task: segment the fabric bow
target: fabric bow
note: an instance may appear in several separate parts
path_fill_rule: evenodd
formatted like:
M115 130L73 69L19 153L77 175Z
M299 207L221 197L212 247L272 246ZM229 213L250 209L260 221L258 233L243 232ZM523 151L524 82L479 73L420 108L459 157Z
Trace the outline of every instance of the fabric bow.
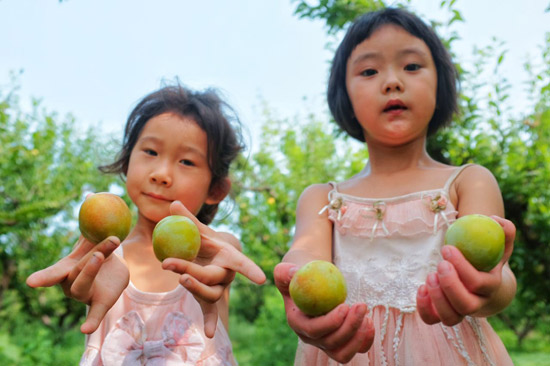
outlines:
M435 196L436 197L428 196L426 198L426 202L433 213L434 211L434 236L437 232L438 218L441 217L449 227L450 223L444 211L446 209L448 200L446 196L442 193Z
M326 210L331 209L337 211L337 220L340 221L342 216L345 212L347 207L343 206L343 201L342 197L338 197L333 199L330 202L320 210L318 214L320 215L326 211Z
M153 366L170 366L183 365L190 366L196 364L205 348L205 343L198 330L192 326L192 322L182 313L176 312L169 313L165 318L162 330L162 340L147 340L145 324L137 312L131 311L120 319L105 339L101 352L102 363L111 366L136 366L140 365Z
M386 235L389 235L389 232L384 222L384 217L386 210L386 206L385 202L381 201L375 202L371 208L365 208L361 209L364 217L370 217L374 216L375 220L372 230L370 240L373 241L375 233L379 225L380 225Z

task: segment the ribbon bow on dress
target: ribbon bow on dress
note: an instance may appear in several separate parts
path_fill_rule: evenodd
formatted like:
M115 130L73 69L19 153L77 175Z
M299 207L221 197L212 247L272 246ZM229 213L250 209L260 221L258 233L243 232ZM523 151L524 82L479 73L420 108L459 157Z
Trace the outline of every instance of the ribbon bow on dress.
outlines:
M446 209L448 200L446 196L442 193L434 197L430 196L425 197L427 203L430 209L434 214L434 229L433 233L436 234L438 226L438 218L441 217L449 227L450 223L444 211Z
M373 241L378 226L380 226L386 235L389 235L389 231L386 226L384 222L384 218L386 210L386 205L384 201L377 201L369 208L362 208L360 211L363 217L368 218L374 218L375 220L372 228L370 240Z
M205 348L205 342L201 335L184 314L176 312L169 313L165 318L162 328L162 339L156 340L147 340L145 324L137 312L131 311L119 320L115 326L106 337L101 352L101 357L104 365L115 366L168 366L183 365L190 366L196 364Z

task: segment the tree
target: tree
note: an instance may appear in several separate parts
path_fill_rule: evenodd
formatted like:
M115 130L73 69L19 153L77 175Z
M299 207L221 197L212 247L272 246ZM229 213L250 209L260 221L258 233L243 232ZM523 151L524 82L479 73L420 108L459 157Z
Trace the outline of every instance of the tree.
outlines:
M83 198L84 191L106 191L117 179L98 174L96 167L103 156L112 156L109 145L100 143L100 138L91 130L81 133L75 128L74 118L68 116L63 120L56 114L43 109L39 101L33 100L31 113L25 113L19 104L17 88L13 87L10 91L0 90L0 213L0 340L11 347L0 347L0 359L9 364L63 364L63 360L51 345L63 338L64 334L81 322L85 309L83 305L66 298L59 287L33 290L26 286L25 279L32 272L50 265L70 250L78 235L75 223L74 213L76 206ZM29 324L38 330L29 336ZM72 358L67 364L75 364Z

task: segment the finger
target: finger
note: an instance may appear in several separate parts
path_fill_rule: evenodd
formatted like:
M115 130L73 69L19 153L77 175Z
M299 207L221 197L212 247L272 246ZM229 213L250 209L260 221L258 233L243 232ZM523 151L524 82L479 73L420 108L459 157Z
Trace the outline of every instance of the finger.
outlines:
M163 269L172 271L181 274L188 274L206 285L211 285L230 282L234 277L234 272L228 270L224 268L214 265L204 266L191 262L175 258L167 258L162 263Z
M215 334L216 329L218 320L218 309L216 304L211 304L207 303L199 302L203 313L204 319L204 329L205 335L209 338L213 338Z
M366 353L372 346L374 339L375 333L375 329L374 324L371 318L365 317L363 323L358 331L360 337L363 338L363 342L358 349L357 353Z
M457 248L453 246L445 245L441 250L443 258L453 266L461 281L469 292L482 296L489 296L500 283L500 277L501 269L488 272L479 271L469 263L467 259L463 255Z
M349 342L339 349L330 351L331 357L341 363L348 363L362 347L366 336L368 331L367 330L358 332L351 338ZM367 322L366 318L363 318L359 328L365 329L367 326ZM372 344L372 339L370 343Z
M91 303L88 314L86 320L82 325L80 329L82 333L86 334L90 334L96 331L108 310L112 307L113 304Z
M337 349L347 344L352 338L356 336L357 331L363 322L368 309L367 308L366 304L354 304L350 309L341 327L334 332L326 336L323 341L327 349Z
M490 216L501 225L504 231L505 235L505 250L503 256L503 262L508 261L513 251L514 246L514 242L516 234L516 228L514 224L509 220L493 215L494 216Z
M330 312L324 315L316 317L309 317L298 309L289 296L287 301L289 306L287 312L287 318L289 325L297 334L312 340L317 340L335 331L341 327L349 311L349 305L345 304L341 304Z
M479 310L480 304L479 297L468 291L460 279L453 266L448 261L443 261L438 264L437 268L439 283L440 281L440 287L453 309L462 315L469 315Z
M175 201L170 204L170 211L171 215L178 215L185 216L192 220L202 234L204 233L209 234L213 233L215 231L209 227L198 220L195 215L194 215L184 206L182 202L179 201Z
M90 290L93 284L95 278L104 260L103 254L101 252L97 252L92 255L90 259L76 278L71 287L71 291L70 292L73 298L77 300L85 303L90 296Z
M434 308L429 295L426 285L421 285L417 292L417 309L420 316L423 321L427 324L431 325L440 322L439 316Z
M280 292L284 295L288 295L288 288L291 280L294 275L299 267L292 263L284 263L284 262L276 265L273 272L274 281L275 285Z
M458 324L462 320L462 316L455 311L450 304L446 298L440 286L439 280L437 274L432 273L428 275L427 284L428 292L431 299L432 303L440 318L442 323L448 326Z
M65 280L68 275L70 267L68 263L69 261L64 258L53 265L39 271L33 273L28 277L26 281L27 285L33 288L40 287L49 287L60 283Z
M225 287L220 285L208 286L204 284L192 277L187 274L181 276L180 281L181 285L185 287L189 291L196 297L206 302L213 304L219 300L223 295Z
M228 258L229 258L226 268L230 269L243 275L253 282L257 284L263 284L266 280L265 274L260 267L256 265L253 261L233 246L225 246L223 250L227 250L229 254Z
M110 236L100 243L95 246L94 251L101 252L105 258L109 257L119 246L121 242L119 238L115 236Z

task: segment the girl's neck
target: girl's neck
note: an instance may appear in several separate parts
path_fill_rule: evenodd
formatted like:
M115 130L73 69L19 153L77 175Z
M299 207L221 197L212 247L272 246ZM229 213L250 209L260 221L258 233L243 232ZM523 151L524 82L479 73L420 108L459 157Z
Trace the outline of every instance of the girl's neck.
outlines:
M138 216L136 224L127 238L134 242L152 244L152 233L156 224L156 223L146 218L138 212Z
M431 166L438 163L428 155L426 148L426 138L416 139L407 144L396 147L378 144L374 142L368 143L367 146L369 153L369 161L365 169L365 173L370 174L390 175L395 173L417 168Z

